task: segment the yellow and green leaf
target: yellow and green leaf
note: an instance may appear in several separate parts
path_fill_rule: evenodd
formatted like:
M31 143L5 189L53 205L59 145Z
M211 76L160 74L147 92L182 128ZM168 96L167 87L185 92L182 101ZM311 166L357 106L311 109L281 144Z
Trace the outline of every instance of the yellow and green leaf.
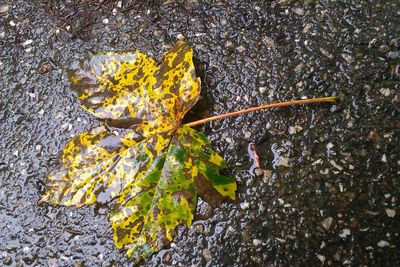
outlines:
M164 56L159 65L152 59L137 51L133 53L102 53L95 55L90 61L74 67L70 75L71 87L76 92L84 108L95 116L104 121L105 125L80 134L69 142L62 153L60 168L48 177L45 193L39 202L78 207L95 203L107 203L116 198L110 216L116 248L127 249L127 254L137 261L159 250L173 239L175 227L179 225L191 226L198 196L216 207L224 198L235 199L236 184L233 179L219 174L219 170L224 167L224 161L219 155L209 148L210 143L204 135L187 126L181 126L181 122L185 114L198 100L200 92L200 79L196 77L192 59L192 50L184 41L179 41Z

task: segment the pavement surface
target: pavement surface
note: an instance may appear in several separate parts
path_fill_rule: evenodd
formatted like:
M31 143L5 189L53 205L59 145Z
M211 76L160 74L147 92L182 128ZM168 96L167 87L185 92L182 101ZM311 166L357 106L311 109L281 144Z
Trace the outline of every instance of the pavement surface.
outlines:
M195 49L195 65L202 82L202 99L187 121L272 102L332 95L341 97L337 104L310 105L262 111L210 123L199 127L211 140L213 147L228 163L225 174L235 177L239 185L236 202L226 202L214 210L200 201L195 221L192 228L180 227L172 244L138 265L147 266L400 266L400 209L400 142L400 3L396 1L240 1L78 1L8 1L0 0L0 266L133 266L123 252L114 247L106 207L94 205L80 209L37 205L48 172L57 165L58 155L70 137L101 123L81 108L66 79L69 66L78 60L87 59L96 51L133 51L137 49L157 59L179 38L184 37ZM260 158L261 169L253 169L254 149Z

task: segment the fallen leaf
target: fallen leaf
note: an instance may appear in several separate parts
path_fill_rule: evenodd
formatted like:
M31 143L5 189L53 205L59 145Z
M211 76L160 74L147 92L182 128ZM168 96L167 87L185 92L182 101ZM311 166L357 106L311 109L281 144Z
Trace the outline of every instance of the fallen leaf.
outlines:
M198 195L213 206L218 205L224 198L235 199L236 184L234 179L220 175L219 170L224 167L224 161L219 155L209 148L210 144L205 135L187 126L181 126L181 122L185 114L198 100L200 92L200 79L196 77L192 59L192 50L184 41L179 41L164 56L159 65L152 59L137 51L133 53L101 53L96 55L88 62L74 66L70 76L71 86L77 93L83 108L104 121L105 125L79 134L66 145L61 155L60 168L48 177L45 193L38 202L78 207L95 203L107 203L116 198L114 209L109 213L116 247L127 249L127 255L138 261L167 245L173 239L175 227L181 224L189 227L192 223Z

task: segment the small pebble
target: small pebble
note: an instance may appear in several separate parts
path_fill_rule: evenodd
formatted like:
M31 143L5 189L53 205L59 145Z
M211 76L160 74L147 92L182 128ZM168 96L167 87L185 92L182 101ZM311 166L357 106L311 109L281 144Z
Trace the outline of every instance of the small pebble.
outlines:
M326 168L322 170L321 169L319 173L325 175L329 174L329 168Z
M251 132L249 131L243 131L244 136L247 140L248 139L251 137Z
M353 61L353 57L351 55L347 54L343 54L345 53L341 54L341 56L347 63L351 63Z
M380 240L377 244L377 246L382 247L386 247L390 245L387 241L383 240Z
M262 95L263 94L267 91L267 87L259 87L259 91Z
M307 33L309 30L313 25L314 24L308 23L303 29L303 33Z
M320 48L320 50L322 54L330 59L333 59L334 57L331 53L326 50L322 48Z
M264 37L263 40L268 46L269 48L274 49L276 48L276 44L274 40L275 39L273 39L269 37Z
M196 228L199 233L203 233L204 232L204 228L203 225L199 224L195 226L197 227Z
M249 202L244 202L240 203L240 205L241 209L246 210L244 209L248 209L250 205Z
M264 172L261 168L255 168L254 171L255 176L259 177L263 176Z
M319 254L317 255L318 259L322 262L320 263L324 263L326 259L326 257L322 255Z
M396 210L387 208L386 210L385 210L388 217L393 218L396 214Z
M254 246L258 246L262 244L262 241L259 239L253 239L253 244Z
M295 72L300 72L304 69L305 65L302 61L301 63L298 64L294 69Z
M28 265L32 265L35 261L37 259L37 255L29 253L29 254L26 255L22 258L25 264L26 263Z
M342 230L342 232L338 235L342 238L346 238L349 234L350 236L351 231L350 233L350 229L346 229L348 228Z
M318 159L313 162L312 163L313 166L321 164L323 161L322 159Z
M6 13L9 9L10 7L11 6L7 4L5 5L0 6L0 13Z
M294 13L300 16L301 16L305 14L304 9L296 7L292 9Z
M20 84L24 85L26 83L27 79L27 77L25 76L23 76L20 81ZM33 94L33 97L35 97L35 94L31 93L28 93L28 95L32 97L31 95Z
M264 170L263 173L263 181L264 183L268 183L270 179L272 176L272 171L270 170Z
M6 256L3 260L3 264L6 265L11 265L13 262L12 258L10 256Z
M287 240L280 238L276 237L275 239L277 239L275 240L282 244L287 242L285 241Z
M389 52L388 52L387 56L392 59L396 59L396 58L400 57L400 52L398 51L391 51Z
M387 97L388 96L391 94L391 90L388 88L381 88L380 91L381 94Z
M388 52L390 49L391 48L387 45L381 45L378 49L379 52Z
M227 42L226 40L225 47L230 48L228 47L233 47L234 43L233 45L233 42L228 40Z
M344 192L344 187L342 183L339 183L339 188L340 192Z
M108 23L109 25L109 20L110 19L107 18L103 19L103 23L107 25Z
M237 47L236 50L240 53L241 53L247 49L243 46L241 45Z
M327 231L329 230L332 224L333 220L333 218L332 217L328 217L324 219L321 224L322 224L322 227Z
M290 158L285 157L281 157L279 160L279 166L287 167L291 167L293 165L290 162Z
M229 226L227 230L227 232L233 232L231 233L235 232L235 229L231 226Z
M332 166L336 168L337 170L342 171L343 169L343 167L337 164L334 160L330 160L329 162L330 162Z
M250 236L247 230L245 228L241 233L241 238L243 242L247 242L250 241Z
M31 39L27 39L29 40L24 41L21 45L25 47L26 46L27 46L32 43L33 43L33 40Z
M206 247L203 251L203 255L206 261L208 262L212 260L212 255L209 249L207 248Z
M303 129L301 126L297 125L293 126L290 126L288 131L290 135L291 135L301 132Z

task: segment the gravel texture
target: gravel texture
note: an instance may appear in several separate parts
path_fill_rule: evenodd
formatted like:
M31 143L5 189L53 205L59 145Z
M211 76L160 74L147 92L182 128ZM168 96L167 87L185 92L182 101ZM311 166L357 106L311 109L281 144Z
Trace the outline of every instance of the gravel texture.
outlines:
M300 106L258 112L214 122L199 127L212 140L213 146L229 163L225 173L236 178L239 186L236 202L227 202L213 211L203 203L199 203L199 215L191 228L180 227L173 243L141 264L148 266L290 266L342 265L361 266L400 266L399 210L400 192L400 115L400 5L398 1L281 1L136 1L77 1L75 6L69 1L12 1L2 0L0 6L0 265L21 266L124 266L132 264L114 246L107 216L107 207L91 206L79 209L36 205L48 173L57 163L59 152L71 137L98 124L98 120L83 110L70 90L66 75L72 62L88 58L96 51L133 51L137 49L158 59L178 38L183 37L194 47L196 68L202 81L203 98L187 120L191 120L272 102L309 97L337 95L342 100L337 104ZM252 168L252 143L261 159L261 170Z

